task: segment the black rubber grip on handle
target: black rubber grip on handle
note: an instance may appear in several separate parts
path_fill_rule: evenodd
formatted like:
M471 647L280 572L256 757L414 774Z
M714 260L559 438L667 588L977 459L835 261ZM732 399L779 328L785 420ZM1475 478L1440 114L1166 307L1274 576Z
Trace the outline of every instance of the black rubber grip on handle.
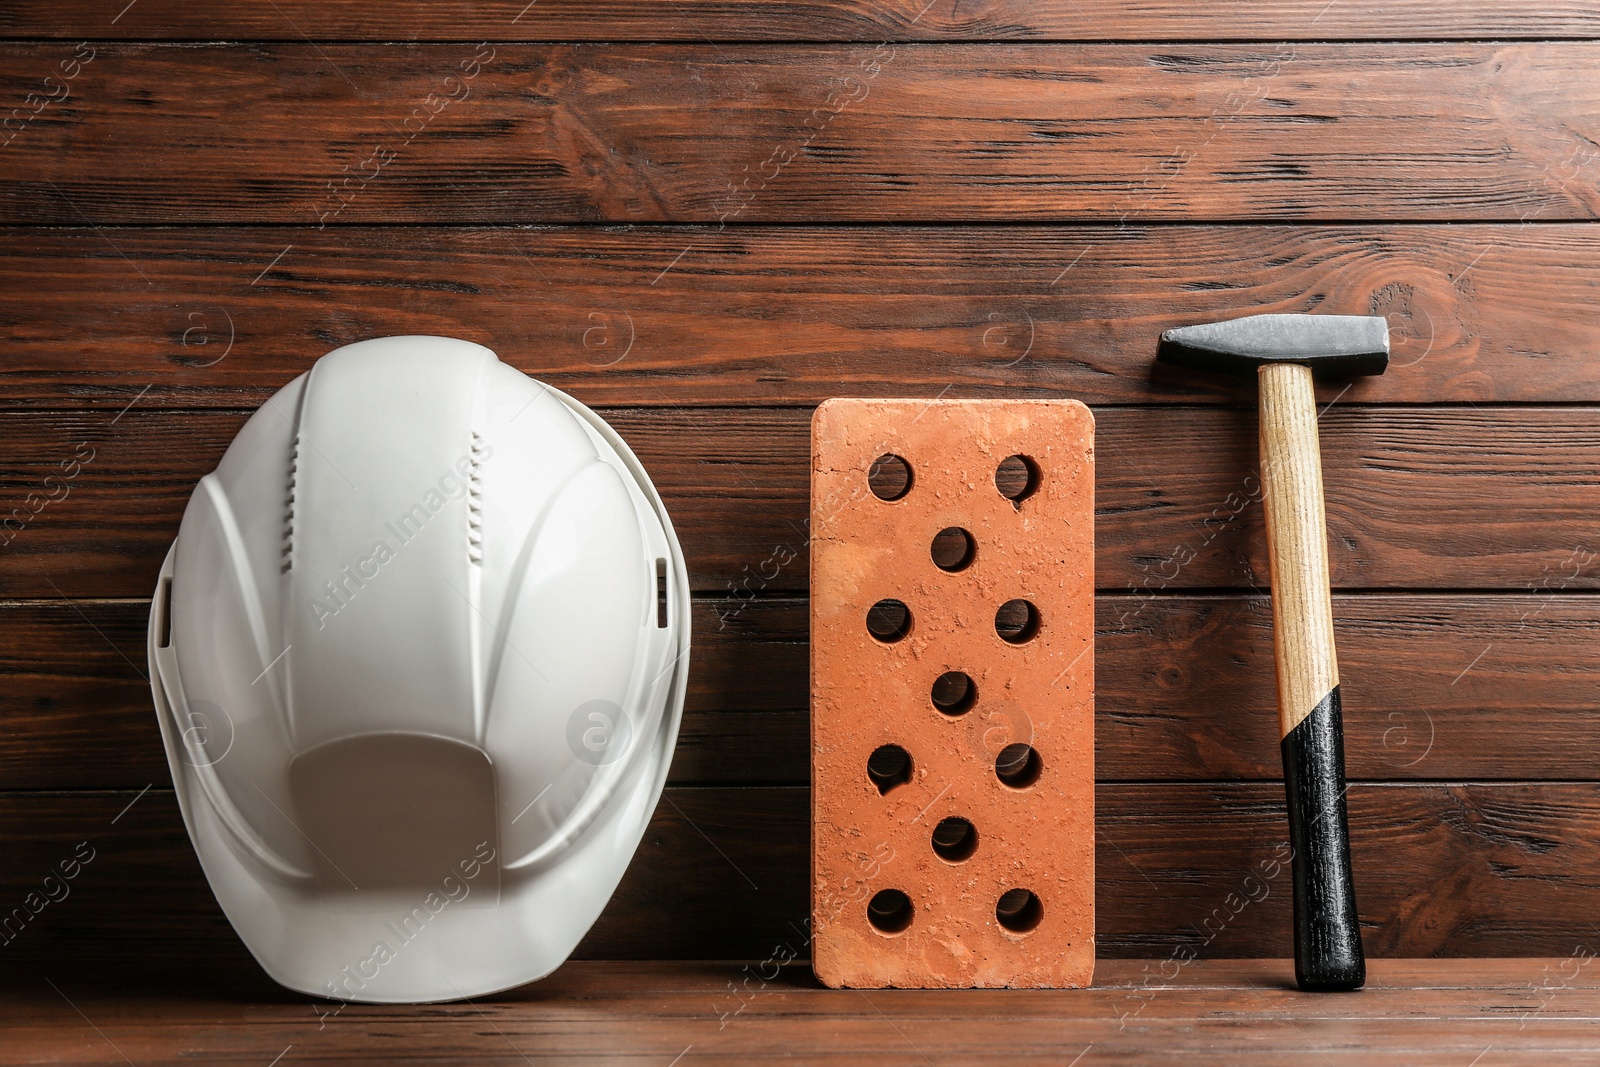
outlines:
M1336 685L1311 713L1284 737L1281 743L1288 808L1294 892L1294 931L1297 983L1303 991L1334 991L1359 989L1365 982L1365 967L1352 877L1347 825L1340 689Z

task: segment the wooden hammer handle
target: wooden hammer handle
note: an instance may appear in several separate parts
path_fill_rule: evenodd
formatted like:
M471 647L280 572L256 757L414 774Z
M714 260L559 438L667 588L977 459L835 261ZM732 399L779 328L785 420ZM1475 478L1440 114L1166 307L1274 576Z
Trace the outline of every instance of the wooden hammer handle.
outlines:
M1323 489L1312 371L1308 366L1284 363L1260 367L1260 448L1270 564L1279 719L1293 858L1296 974L1302 990L1357 989L1364 983L1365 971L1349 856L1339 682L1334 641Z

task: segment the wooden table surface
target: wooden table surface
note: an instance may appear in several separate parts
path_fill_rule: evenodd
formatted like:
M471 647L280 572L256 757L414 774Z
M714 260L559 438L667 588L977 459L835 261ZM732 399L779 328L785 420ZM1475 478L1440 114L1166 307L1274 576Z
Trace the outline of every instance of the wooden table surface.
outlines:
M3 987L8 1020L0 1023L0 1062L75 1065L241 1064L256 1067L348 1063L355 1059L408 1064L629 1064L686 1067L701 1063L777 1062L886 1065L1039 1064L1092 1066L1103 1063L1432 1065L1593 1064L1600 1056L1600 970L1588 953L1568 959L1375 960L1364 992L1309 996L1293 989L1291 961L1269 959L1174 962L1100 961L1095 988L1084 991L832 991L819 987L805 966L706 962L574 962L544 981L510 993L457 1004L397 1007L316 1002L276 990L265 981L173 979L161 991L113 989L90 976L14 978Z

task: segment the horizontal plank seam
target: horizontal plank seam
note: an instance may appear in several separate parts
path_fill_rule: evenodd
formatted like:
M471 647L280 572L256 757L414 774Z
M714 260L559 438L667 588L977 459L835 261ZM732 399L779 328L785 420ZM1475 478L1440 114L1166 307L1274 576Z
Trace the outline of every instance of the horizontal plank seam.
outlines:
M1540 592L1528 588L1356 587L1346 588L1334 587L1334 597L1367 600L1396 599L1447 599L1467 597L1473 600L1509 600L1521 598L1550 602L1570 601L1577 602L1600 596L1600 588L1570 588ZM1096 599L1114 602L1203 600L1213 602L1264 598L1269 595L1268 587L1225 586L1221 587L1174 587L1156 590L1131 592L1125 587L1104 587L1096 590ZM85 605L147 607L152 601L146 597L0 597L0 610L33 607ZM754 591L750 597L737 597L699 588L691 593L692 602L709 605L728 603L746 604L751 603L805 605L810 599L805 591L773 589Z
M1349 788L1453 788L1600 787L1600 779L1553 778L1549 779L1510 778L1504 779L1478 778L1346 779ZM1096 786L1107 786L1196 790L1221 788L1226 789L1281 784L1281 778L1202 779L1096 779ZM126 796L146 791L144 787L116 786L101 788L0 789L0 798L61 798L65 799ZM811 789L805 782L743 783L727 783L719 781L699 782L669 782L666 788L670 790L697 789L784 790L801 791ZM169 786L152 786L147 790L150 795L174 796L175 790Z
M1557 400L1474 402L1469 400L1428 402L1339 400L1339 410L1436 411L1470 411L1486 414L1538 410L1591 412L1600 415L1600 402L1589 400L1561 401ZM676 402L590 405L602 417L610 413L728 411L788 413L816 408L821 401L803 400L788 404ZM1255 413L1255 404L1222 399L1212 405L1187 399L1171 403L1144 401L1087 404L1092 411L1212 412L1224 410ZM226 415L242 417L254 414L258 407L180 405L168 407L143 401L130 415L130 420L158 415ZM0 414L73 417L112 410L112 399L105 397L104 402L81 406L21 406L0 402ZM1037 385L1018 385L1014 391L1020 394L1050 392L1070 397L1072 391ZM1016 399L1052 399L1048 396L1020 396ZM1151 361L1154 365L1155 338L1152 334ZM987 395L975 398L953 397L948 399L993 399ZM0 383L8 376L0 371ZM274 388L269 382L259 388Z
M1600 218L1562 218L1539 220L1481 218L1448 219L1336 218L1212 217L1191 215L1183 219L1147 218L1133 224L1105 221L1100 217L1070 218L976 218L965 220L894 219L887 223L866 223L856 219L758 220L627 223L613 220L548 223L431 223L370 221L350 222L331 221L324 228L285 222L241 220L182 222L109 221L98 228L102 232L136 231L255 230L323 232L369 230L492 232L613 232L708 233L763 231L854 230L866 233L948 231L954 233L985 229L1090 229L1134 235L1146 230L1182 228L1197 229L1260 227L1290 229L1379 227L1420 229L1429 227L1470 228L1579 227L1600 225ZM31 223L11 221L0 223L0 238L8 231L33 234L46 231L96 233L93 228L52 222Z
M1058 45L1083 46L1267 46L1290 43L1320 46L1355 45L1361 46L1556 43L1580 43L1600 41L1600 34L1556 34L1455 36L1437 33L1415 36L1355 37L1348 36L1206 37L1143 37L1139 38L1034 36L995 37L937 36L899 37L889 33L846 37L704 37L503 38L492 35L451 38L383 39L320 36L219 38L170 36L154 37L100 37L77 35L0 37L0 45L48 45L70 40L97 44L179 48L281 45L304 47L326 45L397 48L458 46L466 42L512 47L595 47L716 48L724 46L751 48L854 47L867 48L880 43L916 48L991 46L998 47Z

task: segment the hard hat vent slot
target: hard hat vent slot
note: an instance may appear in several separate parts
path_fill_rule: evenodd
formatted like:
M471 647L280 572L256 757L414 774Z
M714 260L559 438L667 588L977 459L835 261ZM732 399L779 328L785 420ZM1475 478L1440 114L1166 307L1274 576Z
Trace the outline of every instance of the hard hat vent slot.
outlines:
M285 515L280 573L288 573L292 568L296 500L298 485L298 470L299 436L296 432L291 448L285 506Z
M656 628L668 628L668 609L666 559L659 557L655 561L656 589Z
M171 647L171 598L172 578L162 579L159 602L159 638L158 647L165 649Z
M478 433L472 432L470 447L470 465L468 479L468 556L470 564L483 566L483 524L482 485L480 468L486 443Z

